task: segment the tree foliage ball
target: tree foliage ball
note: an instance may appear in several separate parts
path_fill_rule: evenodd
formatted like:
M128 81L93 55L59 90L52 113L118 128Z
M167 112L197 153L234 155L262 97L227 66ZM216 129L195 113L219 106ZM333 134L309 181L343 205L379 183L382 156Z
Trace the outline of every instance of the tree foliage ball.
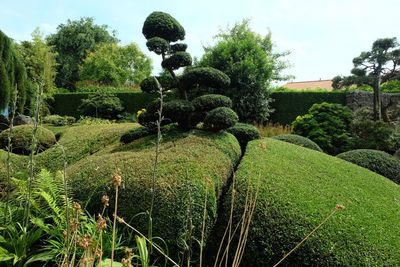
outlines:
M218 107L226 107L231 108L232 106L232 102L230 98L226 96L222 95L214 94L209 94L207 95L203 95L196 98L192 100L192 102L197 113L198 112L205 112L210 111Z
M178 68L189 66L192 64L192 59L190 54L186 52L181 51L173 54L169 57L162 61L162 67L166 69L173 70L180 69Z
M224 73L216 69L209 67L198 67L187 70L180 78L180 82L185 88L189 88L197 85L214 88L225 88L229 86L230 82L230 78Z
M236 123L235 125L227 129L227 131L235 136L239 143L243 151L246 149L247 143L253 140L259 139L260 138L260 134L257 128L254 126L250 124L242 123Z
M232 109L225 107L220 107L212 110L208 113L204 121L204 125L205 129L212 131L218 131L226 129L235 125L238 121L238 116Z
M167 13L161 12L152 12L146 19L143 26L142 32L146 39L149 39L155 37L159 37L164 39L170 42L175 42L179 40L183 40L185 36L185 30L177 20Z

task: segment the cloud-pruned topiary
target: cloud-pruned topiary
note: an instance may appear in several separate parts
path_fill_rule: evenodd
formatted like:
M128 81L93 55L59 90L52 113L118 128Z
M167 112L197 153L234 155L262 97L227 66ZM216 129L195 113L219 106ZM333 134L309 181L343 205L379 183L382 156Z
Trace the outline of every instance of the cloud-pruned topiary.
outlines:
M117 119L124 109L121 100L113 94L94 94L89 96L87 99L83 99L80 106L78 107L78 111L85 116L89 116L98 118L113 119Z
M232 106L232 102L230 98L222 95L214 94L209 94L207 95L203 95L196 98L192 100L192 102L197 113L198 112L205 112L210 111L218 107L226 107L231 108Z
M309 139L305 137L299 135L293 134L285 134L281 135L274 136L271 138L278 140L287 142L293 144L301 146L307 148L315 150L320 152L324 152L323 151L316 143Z
M337 157L355 164L368 169L374 172L386 177L399 184L400 184L400 161L391 155L385 152L376 150L366 149L358 149L356 150L348 151L337 155Z
M210 111L206 116L204 120L204 128L211 131L219 131L234 126L238 121L238 117L236 113L231 109L226 107L219 107Z
M27 155L31 153L32 149L32 141L34 125L20 125L14 127L11 135L12 153L18 154ZM36 133L36 148L35 153L39 153L44 151L51 147L56 143L56 139L54 133L47 129L39 126ZM7 149L8 143L8 137L10 133L9 129L0 133L0 149Z
M148 39L155 37L162 38L169 42L175 42L179 40L183 40L185 36L185 30L177 20L167 13L161 12L152 12L146 19L143 26L142 32L144 36Z
M207 97L203 99L197 99L190 103L188 93L194 91L201 92L201 88L210 87L217 89L224 88L230 85L230 80L228 76L222 72L216 69L208 67L197 67L185 69L182 75L178 76L173 72L183 67L190 67L192 64L192 58L190 54L186 52L187 45L183 43L171 43L184 39L185 32L182 26L170 15L162 12L152 12L144 22L143 33L147 40L146 44L149 50L163 57L161 65L164 70L164 75L157 77L149 77L142 81L141 86L142 90L149 93L156 94L172 90L177 90L180 101L170 103L164 99L164 119L163 124L177 122L182 129L188 130L195 127L200 122L204 120L208 112L215 108L220 107L230 108L233 104L228 98L216 97ZM154 104L149 105L137 120L140 124L147 127L154 127L158 118L157 112L160 108L160 102L158 102L158 107L153 110ZM217 128L211 127L204 129L214 130L225 129L223 125L230 127L231 123L224 123L220 122ZM233 118L231 112L222 112L218 116L226 115L231 117L224 119L228 121Z
M242 151L244 152L246 148L248 142L258 139L261 137L258 129L254 126L250 124L242 123L236 123L235 125L227 129L227 131L235 136L241 146Z

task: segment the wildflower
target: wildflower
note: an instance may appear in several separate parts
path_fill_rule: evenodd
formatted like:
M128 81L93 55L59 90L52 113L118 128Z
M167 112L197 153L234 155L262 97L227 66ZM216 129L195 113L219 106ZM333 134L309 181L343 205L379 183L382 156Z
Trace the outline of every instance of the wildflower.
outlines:
M114 186L115 188L116 186L116 188L121 186L122 182L122 177L121 177L119 169L117 169L114 174L112 178L112 182Z
M81 205L77 202L73 202L73 209L78 212L81 210Z
M103 195L101 199L101 201L104 207L105 205L105 207L108 206L109 206L109 197L107 195Z
M100 215L99 214L98 219L96 223L96 228L100 231L105 230L107 226L107 223L105 219Z
M121 264L125 267L129 267L133 266L131 264L131 259L127 258L129 259L123 258L122 257Z
M125 223L124 219L118 216L115 218L119 221L118 222L122 224ZM115 217L115 214L114 215Z
M337 204L335 208L337 210L341 210L345 209L345 206L338 204Z
M86 249L92 245L93 241L91 237L89 237L91 236L87 234L83 237L78 239L78 246L79 246L84 249Z
M130 258L132 256L132 252L133 252L132 248L126 247L125 249L125 253L128 258Z
M148 110L144 109L142 109L136 112L138 113L136 114L137 116L137 118L142 114L146 112Z
M78 231L79 225L79 221L75 218L73 219L71 219L70 222L70 228L72 232L74 232Z

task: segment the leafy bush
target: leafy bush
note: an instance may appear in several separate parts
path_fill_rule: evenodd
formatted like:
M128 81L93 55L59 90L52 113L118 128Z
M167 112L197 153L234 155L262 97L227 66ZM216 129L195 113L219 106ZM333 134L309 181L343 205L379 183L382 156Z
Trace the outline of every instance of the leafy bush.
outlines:
M370 170L388 178L399 184L400 184L400 161L395 158L389 154L385 152L376 150L366 149L359 149L355 150L349 151L336 155L340 158Z
M309 109L308 113L302 116L298 116L292 124L293 128L293 133L306 137L318 144L324 151L330 154L337 154L347 149L351 142L350 136L351 138L350 126L352 119L352 114L350 109L342 105L323 102L319 104L315 104Z
M170 45L167 40L164 39L159 37L153 37L149 39L148 39L146 43L146 45L149 50L150 51L154 52L158 55L160 55L163 53L164 53L170 49Z
M370 171L331 156L268 138L250 142L236 173L235 180L233 225L241 224L248 192L253 196L257 190L257 198L241 266L273 266L326 218L335 208L336 203L344 206L345 210L336 210L335 214L282 263L283 266L397 266L400 259L400 224L398 223L400 208L398 204L399 186L387 179ZM221 219L211 236L215 238L209 240L206 247L218 246L230 217L232 185L223 200ZM230 243L230 251L235 251L237 238Z
M393 151L391 136L393 132L392 126L383 121L375 121L373 118L373 110L367 107L363 107L355 111L353 115L353 120L351 124L351 130L353 135L355 139L354 147L364 149L372 149L388 151Z
M168 243L169 256L176 260L179 256L178 251L183 250L183 241L187 219L187 211L191 201L196 204L192 206L193 237L200 240L204 209L203 204L207 197L207 206L205 226L205 239L214 224L217 214L218 196L231 173L232 168L238 161L240 157L240 148L236 139L231 135L223 132L219 133L209 133L194 130L190 132L174 131L164 134L159 157L158 174L155 185L156 194L153 215L153 234L162 238ZM120 169L124 185L119 192L118 214L128 222L132 221L138 229L145 233L148 228L148 216L137 216L138 214L149 210L151 201L151 170L154 163L154 148L155 136L149 136L127 145L116 147L111 151L107 151L93 155L71 166L66 170L70 179L70 187L74 192L74 197L84 203L88 203L88 211L97 212L102 209L100 200L103 194L114 196L113 190L110 186L111 178L117 167Z
M83 99L80 106L79 106L78 110L81 114L85 116L89 116L98 118L115 119L121 114L124 109L121 102L119 98L112 94L92 94L87 99Z
M141 89L145 92L153 94L158 92L159 90L156 81L153 77L148 77L141 82ZM158 81L164 90L169 90L175 88L176 88L177 84L175 80L169 75L161 75L163 76L158 76L156 77Z
M261 137L259 132L258 129L254 126L250 124L240 123L236 123L235 125L227 129L227 131L235 136L239 142L240 145L243 153L245 150L248 142L249 142L253 140L258 139Z
M82 125L98 125L109 124L113 124L114 122L114 121L106 119L90 117L85 116L81 116L78 121L79 124Z
M207 95L203 95L196 98L192 100L194 107L197 112L205 112L210 111L218 107L226 107L231 108L232 106L232 102L230 98L226 96L222 95L214 94L209 94Z
M182 51L179 51L162 61L162 64L161 64L163 68L174 70L178 69L182 67L190 66L192 63L192 59L190 54L186 52Z
M152 129L147 127L140 127L131 130L121 136L120 141L121 143L126 144L130 143L138 139L149 135L154 133L156 132Z
M187 70L180 78L180 82L184 88L190 88L194 86L194 85L198 85L215 88L225 88L230 85L230 80L228 76L224 73L216 69L208 67L198 67L192 68Z
M174 100L167 102L165 102L163 106L163 112L164 120L172 122L177 122L183 129L187 129L190 125L190 117L194 110L194 108L191 102L190 101L177 99L178 100Z
M323 152L323 150L314 142L309 139L299 135L293 134L283 134L285 135L280 135L274 136L271 138L278 140L286 142L300 146L311 149L321 152Z
M142 32L144 36L148 39L155 37L162 38L170 42L174 42L179 40L183 40L185 35L185 31L178 21L170 15L166 13L162 12L152 12L146 19L143 26Z
M69 116L51 115L47 115L49 116L44 117L42 121L45 124L51 124L55 126L59 126L72 125L77 120L73 117Z
M32 148L33 126L31 125L22 125L14 127L11 136L12 149L12 153L26 155L31 153ZM56 139L54 133L47 129L39 126L37 129L36 138L36 143L37 145L35 153L39 153L44 151L51 147L56 143ZM8 137L11 130L6 130L0 133L0 149L7 149L8 143Z
M236 113L231 109L226 107L219 107L210 111L205 118L204 123L204 128L213 131L219 131L234 126L238 121L238 117Z

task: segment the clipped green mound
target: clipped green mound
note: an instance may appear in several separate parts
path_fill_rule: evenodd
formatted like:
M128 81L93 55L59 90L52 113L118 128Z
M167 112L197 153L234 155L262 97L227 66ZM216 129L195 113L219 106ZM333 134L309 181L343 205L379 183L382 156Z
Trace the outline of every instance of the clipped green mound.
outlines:
M400 184L400 161L396 159L396 158L385 152L377 150L365 149L359 149L342 153L336 156L342 159L368 169L372 171L388 178L399 184Z
M12 149L11 151L16 154L27 155L31 153L32 149L32 143L33 131L34 127L31 125L22 125L18 126L14 126L11 137ZM45 128L38 126L36 134L36 148L35 153L39 153L45 151L56 143L56 139L54 134L49 130ZM5 130L0 135L0 148L5 150L8 146L8 139L10 130Z
M128 123L121 124L93 125L72 126L66 128L64 127L59 127L64 130L60 133L61 137L59 141L60 145L56 145L45 151L39 154L34 156L35 168L38 170L45 168L51 171L61 170L64 165L64 160L62 148L64 149L67 163L72 164L88 156L98 152L106 147L106 146L119 143L120 137L129 130L138 127L138 124ZM12 154L11 157L13 169L16 171L26 171L29 160L27 156ZM0 150L0 162L5 162L7 157L7 152L3 150Z
M280 135L272 137L274 139L286 142L300 146L311 149L321 152L323 152L323 151L316 143L309 139L305 137L299 135L293 134L282 134L284 135Z
M272 139L259 140L248 143L247 151L236 173L236 192L234 222L238 223L243 211L247 188L259 188L256 206L241 266L273 266L332 212L337 204L344 205L346 209L338 211L297 250L285 260L283 266L397 266L400 261L400 226L399 222L400 206L400 189L398 185L387 179L368 170L334 157ZM225 218L229 217L230 199L226 199L223 209ZM216 235L224 231L217 230Z
M227 129L227 131L235 136L239 142L242 150L244 152L246 148L248 142L260 138L260 134L258 129L254 126L250 124L242 123L236 123L235 125Z
M210 230L214 223L217 211L217 201L223 186L230 175L241 154L239 144L233 135L223 132L215 134L196 130L185 133L178 131L172 131L164 134L159 157L158 175L155 181L155 196L153 220L154 236L160 236L167 242L170 254L174 259L178 258L178 251L183 249L183 235L187 226L188 210L191 210L195 238L200 241L204 202L207 195L207 215L206 234ZM70 180L70 185L77 199L87 204L89 210L96 213L101 210L100 200L103 194L113 196L114 192L110 183L113 173L119 167L123 180L123 186L120 192L118 213L127 221L146 233L148 223L146 215L136 216L138 214L149 210L151 201L152 171L154 160L154 148L155 136L153 135L113 149L98 155L91 156L68 168L68 176ZM190 209L188 203L192 203Z

